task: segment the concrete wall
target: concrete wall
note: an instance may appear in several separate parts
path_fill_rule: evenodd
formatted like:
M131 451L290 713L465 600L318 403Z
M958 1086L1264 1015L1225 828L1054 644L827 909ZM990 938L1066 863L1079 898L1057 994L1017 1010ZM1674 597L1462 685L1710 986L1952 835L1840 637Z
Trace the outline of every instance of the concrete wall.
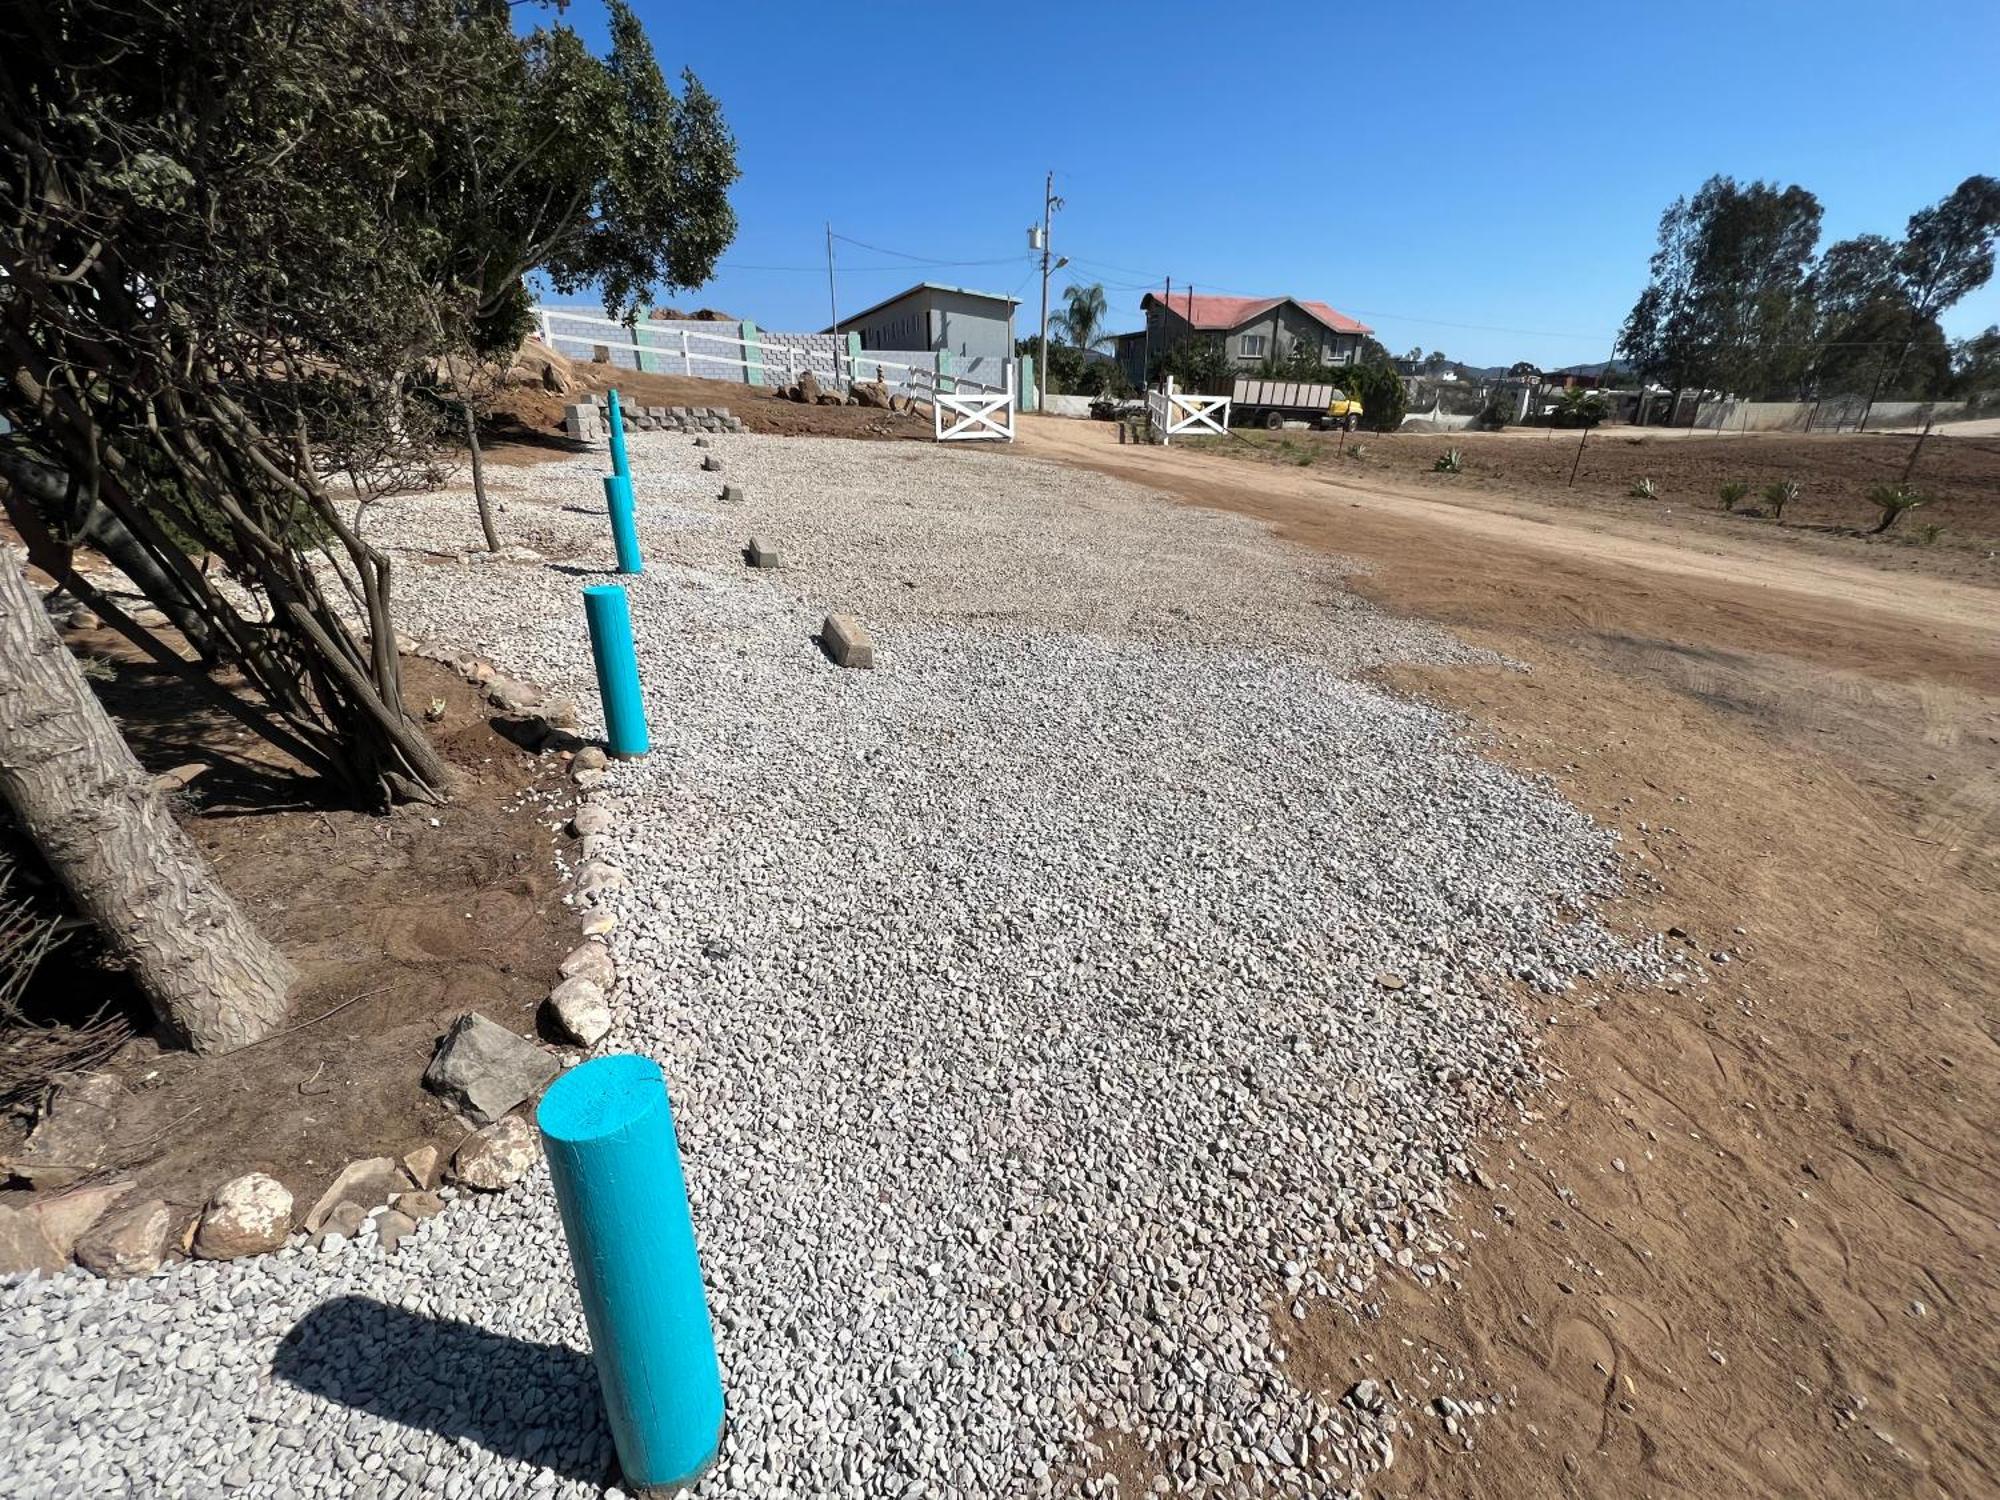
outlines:
M1046 397L1045 412L1050 415L1074 418L1089 418L1092 401L1099 398L1077 395L1061 395L1052 393Z
M1942 425L1969 417L1968 402L1879 401L1870 406L1865 396L1850 395L1824 398L1816 402L1752 402L1725 400L1701 402L1691 424L1701 430L1768 432L1828 432L1852 430L1861 425L1865 414L1867 429L1921 428L1928 419Z

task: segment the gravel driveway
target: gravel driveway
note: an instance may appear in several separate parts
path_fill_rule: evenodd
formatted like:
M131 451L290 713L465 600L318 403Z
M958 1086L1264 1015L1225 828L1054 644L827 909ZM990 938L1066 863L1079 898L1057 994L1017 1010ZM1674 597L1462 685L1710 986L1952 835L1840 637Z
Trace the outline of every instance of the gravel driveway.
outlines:
M1338 1495L1385 1461L1415 1415L1292 1385L1273 1339L1310 1298L1362 1306L1385 1258L1432 1280L1461 1249L1439 1212L1477 1127L1535 1080L1529 1029L1501 981L1560 989L1582 974L1653 967L1580 914L1616 881L1612 841L1549 791L1479 759L1450 718L1357 681L1372 663L1484 659L1431 627L1382 617L1343 590L1333 567L1237 518L1171 506L1111 480L1006 454L829 440L714 437L728 473L706 476L687 437L639 434L631 443L649 571L630 589L653 726L651 757L616 769L620 991L612 1045L658 1055L673 1094L725 1371L730 1434L700 1494L916 1496L1105 1493L1116 1462L1171 1493ZM611 1461L551 1193L541 1171L505 1197L460 1203L385 1256L374 1239L111 1284L78 1275L0 1287L0 1402L9 1444L0 1489L15 1495L600 1495ZM377 508L372 534L395 550L408 629L478 649L596 710L578 589L611 567L597 457L511 472L503 528L551 564L424 564L477 534L463 496L423 497ZM857 613L876 633L878 670L840 671L811 641L829 611ZM751 534L783 552L783 572L751 572L739 552Z

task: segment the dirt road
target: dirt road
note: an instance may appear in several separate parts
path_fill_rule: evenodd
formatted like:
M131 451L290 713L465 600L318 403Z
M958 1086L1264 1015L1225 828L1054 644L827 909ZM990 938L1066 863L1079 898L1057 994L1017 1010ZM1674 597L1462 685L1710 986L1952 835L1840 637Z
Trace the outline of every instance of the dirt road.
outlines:
M1631 891L1604 914L1633 932L1666 932L1701 956L1708 982L1679 993L1538 1001L1554 1085L1539 1118L1493 1140L1483 1185L1461 1202L1462 1286L1451 1296L1395 1287L1379 1323L1307 1322L1291 1367L1335 1396L1357 1378L1452 1362L1513 1404L1462 1442L1438 1424L1415 1429L1381 1488L1410 1495L1967 1496L2000 1493L2000 1392L1991 1351L2000 1302L2000 1013L2000 592L1747 536L1686 535L1648 521L1543 504L1532 491L1483 489L1447 499L1394 476L1347 477L1118 444L1109 425L1024 418L1022 450L1145 483L1184 502L1260 516L1282 535L1359 561L1358 589L1390 609L1442 620L1530 667L1401 672L1402 688L1460 709L1492 731L1495 756L1549 776L1628 841Z

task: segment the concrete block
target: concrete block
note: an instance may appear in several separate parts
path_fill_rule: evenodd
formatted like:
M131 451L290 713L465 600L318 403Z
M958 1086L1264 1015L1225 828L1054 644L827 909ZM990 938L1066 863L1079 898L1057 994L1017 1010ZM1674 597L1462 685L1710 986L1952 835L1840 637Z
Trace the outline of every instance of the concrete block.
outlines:
M821 643L830 658L839 666L860 669L872 669L874 665L874 649L871 637L857 619L845 613L826 616L821 633Z
M723 489L720 498L723 502L738 503L742 501L744 497L742 487L732 484L726 484Z
M721 472L724 466L722 461L711 453L705 456L701 467L704 471L713 472Z
M571 404L565 407L564 429L568 436L577 441L595 441L603 435L605 425L597 407L589 404Z
M751 567L757 569L779 569L782 565L782 561L779 553L752 536L745 550L746 559ZM859 665L872 665L872 649L869 663L859 663Z

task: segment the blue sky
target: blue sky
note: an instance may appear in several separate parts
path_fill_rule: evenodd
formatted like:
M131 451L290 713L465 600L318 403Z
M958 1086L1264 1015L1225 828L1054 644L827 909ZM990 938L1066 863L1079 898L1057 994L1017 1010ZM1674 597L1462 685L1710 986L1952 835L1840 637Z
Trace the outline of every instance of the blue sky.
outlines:
M1006 7L636 1L664 67L691 66L720 100L739 145L738 237L709 286L673 297L786 330L828 323L824 226L873 248L836 242L840 306L847 314L923 278L1022 296L1019 332L1031 332L1039 290L1025 242L1050 167L1067 205L1055 218L1054 247L1075 263L1052 280L1052 297L1074 276L1105 283L1113 331L1137 325L1140 290L1166 276L1201 291L1317 297L1368 322L1396 353L1417 344L1478 365L1529 358L1544 366L1600 360L1641 285L1662 207L1715 172L1801 183L1825 206L1822 244L1860 231L1900 234L1905 218L1975 172L2000 172L2000 3L1890 9L1838 0L1689 7L1426 5L1017 3ZM2000 282L1946 315L1953 337L2000 322ZM566 19L601 46L600 0L574 0Z

